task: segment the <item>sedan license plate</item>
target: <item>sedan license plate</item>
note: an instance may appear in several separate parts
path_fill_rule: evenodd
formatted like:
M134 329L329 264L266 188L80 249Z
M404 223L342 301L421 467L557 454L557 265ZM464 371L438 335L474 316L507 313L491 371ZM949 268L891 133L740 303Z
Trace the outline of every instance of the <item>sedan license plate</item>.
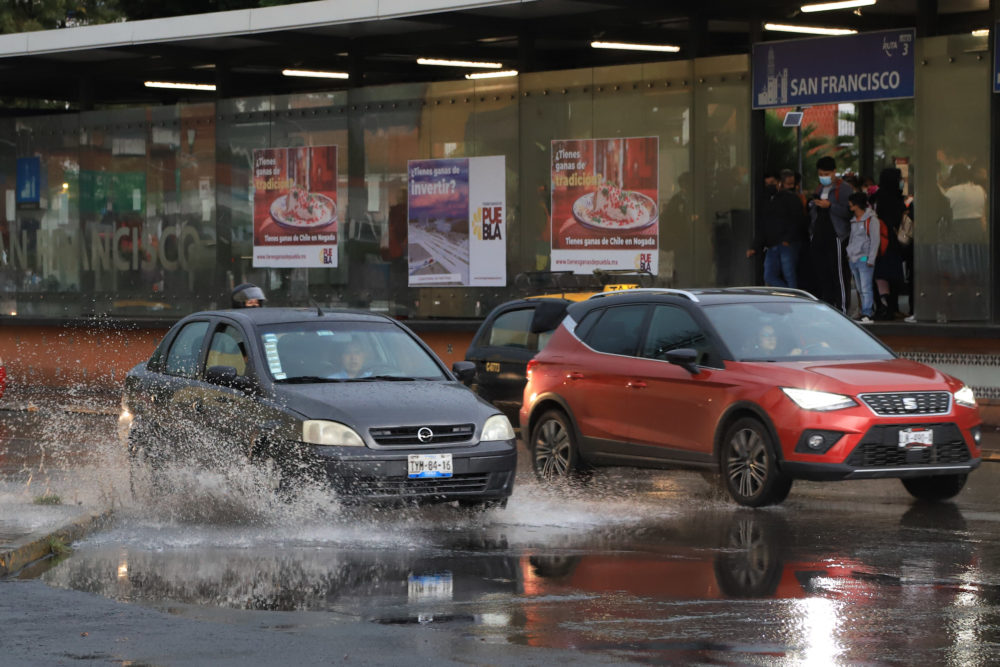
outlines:
M408 455L408 478L424 479L431 478L447 478L453 476L453 465L452 454L434 454Z
M899 430L899 434L898 445L900 449L917 448L928 447L933 445L933 429L927 428L907 428Z
M408 601L413 602L428 600L451 600L453 590L453 580L450 572L434 575L410 575L408 579Z

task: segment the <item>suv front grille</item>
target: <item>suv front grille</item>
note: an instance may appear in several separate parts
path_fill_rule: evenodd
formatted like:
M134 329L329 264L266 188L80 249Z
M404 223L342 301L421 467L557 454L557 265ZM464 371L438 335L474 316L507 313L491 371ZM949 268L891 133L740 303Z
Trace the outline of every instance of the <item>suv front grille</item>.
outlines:
M933 392L908 392L863 394L859 396L872 411L881 416L896 416L948 414L951 407L951 394L943 390Z
M369 433L378 445L390 447L394 446L433 445L451 444L468 442L473 438L475 431L475 424L462 424L458 425L441 425L369 428ZM421 429L428 429L432 435L428 438L420 439Z
M877 468L922 465L954 464L968 462L972 457L959 429L955 424L945 423L943 424L919 424L919 428L933 428L933 445L925 448L909 449L899 447L899 431L908 425L876 426L871 428L845 461L849 465L856 468Z

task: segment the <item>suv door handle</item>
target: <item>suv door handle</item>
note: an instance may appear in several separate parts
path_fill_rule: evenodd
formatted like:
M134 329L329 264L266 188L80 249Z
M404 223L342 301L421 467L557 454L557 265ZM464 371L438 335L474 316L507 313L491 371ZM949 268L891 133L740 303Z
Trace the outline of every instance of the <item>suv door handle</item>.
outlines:
M647 383L641 380L629 380L626 385L629 388L639 389L647 387Z
M584 379L584 373L577 371L572 371L567 373L566 378L571 380L575 380Z

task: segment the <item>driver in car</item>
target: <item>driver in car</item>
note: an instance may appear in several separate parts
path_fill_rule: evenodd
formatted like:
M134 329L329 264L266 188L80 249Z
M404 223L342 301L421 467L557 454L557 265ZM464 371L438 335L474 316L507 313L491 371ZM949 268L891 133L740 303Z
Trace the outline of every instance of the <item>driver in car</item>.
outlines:
M363 377L368 377L371 375L370 371L365 370L366 356L363 348L358 342L353 342L348 344L343 353L341 359L343 370L332 375L331 378L338 379L347 379Z

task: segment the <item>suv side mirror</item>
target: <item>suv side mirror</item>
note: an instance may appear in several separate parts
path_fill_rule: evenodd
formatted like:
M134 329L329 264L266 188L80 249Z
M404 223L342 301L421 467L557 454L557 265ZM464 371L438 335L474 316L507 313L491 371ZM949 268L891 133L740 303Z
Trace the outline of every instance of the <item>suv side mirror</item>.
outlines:
M474 362L466 361L455 361L452 367L452 371L459 380L464 384L468 385L475 379L476 371L476 366Z
M699 354L697 350L690 348L681 348L668 351L665 356L666 360L670 363L680 366L693 375L698 374L697 362Z

